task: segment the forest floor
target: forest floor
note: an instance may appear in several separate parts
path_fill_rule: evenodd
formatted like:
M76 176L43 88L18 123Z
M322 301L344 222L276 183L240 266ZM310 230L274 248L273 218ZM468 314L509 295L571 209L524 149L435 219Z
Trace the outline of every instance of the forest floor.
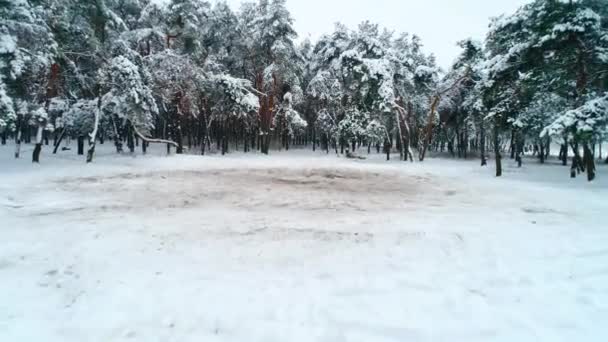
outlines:
M162 156L160 148L147 157L116 156L108 144L100 147L95 164L88 165L72 151L52 156L45 146L40 165L31 165L30 147L24 148L24 158L15 162L12 147L0 148L0 341L80 342L85 341L197 342L204 341L264 342L487 341L607 341L608 333L608 169L601 165L596 183L588 184L583 176L571 181L567 167L529 161L519 170L508 159L504 178L495 179L492 168L480 168L477 161L430 159L424 163L385 162L379 154L360 162L307 151L274 152L269 156L235 154L224 157Z

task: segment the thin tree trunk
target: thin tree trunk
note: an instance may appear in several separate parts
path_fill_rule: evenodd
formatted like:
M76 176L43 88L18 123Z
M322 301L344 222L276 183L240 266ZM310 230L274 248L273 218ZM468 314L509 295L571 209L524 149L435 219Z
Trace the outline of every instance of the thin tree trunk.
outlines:
M494 148L496 164L496 177L501 177L502 175L502 156L500 150L500 146L499 129L498 122L494 122ZM496 117L494 120L497 121Z
M85 137L83 136L78 136L77 141L77 154L80 155L84 155L84 143Z
M544 164L545 162L545 144L541 141L539 144L540 151L539 152L539 159L541 164Z
M60 145L61 145L62 141L64 138L66 134L66 130L64 129L62 129L62 131L54 145L53 154L56 154Z
M35 148L33 152L32 158L32 162L37 163L39 163L40 154L42 149L43 138L44 124L39 122L38 125L36 137L36 143Z
M123 152L122 143L122 138L119 132L118 128L114 119L112 119L112 123L114 131L114 143L116 148L116 152L118 153L122 153Z
M567 138L565 138L564 143L563 147L562 145L563 150L562 155L562 164L563 166L567 166L568 164L568 149L569 151L568 145L569 143Z
M589 143L584 143L583 146L584 152L583 161L584 161L587 174L588 178L588 181L591 182L596 179L596 172L595 159L593 153L588 144Z
M20 156L21 142L22 133L22 129L21 125L23 120L22 115L19 115L17 119L17 123L15 139L16 144L15 145L15 153L14 155L17 160Z
M576 176L582 172L586 171L585 170L586 165L583 163L583 159L580 155L578 142L574 143L570 143L573 150L574 155L573 157L571 169L571 178L576 178Z
M520 132L514 132L513 138L514 137L515 137L514 146L516 154L515 157L516 161L518 165L518 169L522 167L523 159L523 151L524 143Z
M134 133L132 129L132 124L129 122L127 125L126 133L127 137L127 145L131 154L133 154L135 151L135 144Z
M89 135L89 148L87 152L87 157L86 162L90 164L93 160L95 151L97 137L100 118L100 107L101 103L99 102L102 100L99 100L98 104L98 108L95 111L95 117L93 130Z
M480 126L480 148L481 166L487 166L486 151L486 134L484 124L483 126L483 122Z

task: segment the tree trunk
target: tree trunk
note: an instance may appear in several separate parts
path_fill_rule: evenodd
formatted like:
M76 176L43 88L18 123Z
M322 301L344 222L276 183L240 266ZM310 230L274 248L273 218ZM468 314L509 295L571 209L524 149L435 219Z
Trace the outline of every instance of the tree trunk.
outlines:
M464 159L466 160L468 157L468 149L469 139L467 126L465 125L464 129L463 144L463 151Z
M563 166L567 166L568 162L568 145L569 143L567 137L564 142L564 145L562 145L563 152L562 153L562 164Z
M500 150L500 144L499 129L498 122L494 122L494 148L496 164L496 177L501 177L502 175L502 156ZM495 117L495 121L497 120Z
M595 159L593 153L588 144L589 143L584 143L583 146L584 152L583 161L584 161L587 174L588 178L588 181L591 182L596 179L596 172Z
M390 161L391 147L391 145L388 139L387 139L384 144L384 148L386 155L387 159L385 160Z
M32 162L37 163L39 163L40 154L42 149L43 138L44 124L40 123L38 125L36 137L36 143L35 148L33 152L32 158Z
M135 142L134 135L133 131L131 127L132 124L130 122L127 127L126 133L127 135L127 145L131 154L133 154L135 151Z
M513 135L514 139L515 137L514 146L516 154L515 158L518 165L518 169L522 167L523 159L523 153L524 143L520 132L515 132Z
M110 119L112 120L112 124L114 131L114 143L116 148L116 152L118 153L122 153L123 152L122 143L122 138L119 132L118 128L114 119Z
M539 144L540 151L539 152L539 157L538 155L541 164L544 164L545 162L545 156L546 158L545 151L545 144L541 141Z
M312 132L312 138L313 152L316 152L316 147L317 143L316 139L316 129L313 125Z
M99 99L98 102L98 107L95 111L95 118L94 123L93 130L94 131L89 134L89 148L87 152L87 157L86 161L87 163L91 163L93 161L96 145L98 130L100 120L101 110L100 108L101 104L101 99Z
M515 159L516 157L516 151L517 147L515 131L513 130L512 129L511 136L510 159Z
M571 178L576 178L576 176L582 172L586 171L585 170L586 165L584 164L583 159L580 155L578 142L574 143L570 143L573 150L574 155L573 157L571 169Z
M56 141L54 145L53 154L56 154L60 145L61 145L62 141L64 138L66 134L66 130L64 129L62 129L61 133Z
M84 143L85 137L83 136L78 136L77 141L77 151L78 155L84 155Z
M21 123L23 119L22 120L22 115L19 115L17 119L16 128L15 143L15 153L14 155L17 160L20 156L21 143L22 131Z
M481 166L487 166L486 151L486 134L484 124L483 126L483 122L480 126L480 150L481 162Z

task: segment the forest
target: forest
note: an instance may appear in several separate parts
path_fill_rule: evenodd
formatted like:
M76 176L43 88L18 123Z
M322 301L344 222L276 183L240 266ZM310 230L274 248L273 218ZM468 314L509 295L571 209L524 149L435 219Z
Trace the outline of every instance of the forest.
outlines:
M135 153L136 147L144 154L149 144L166 144L168 153L206 154L210 152L257 151L266 154L278 149L305 148L347 155L373 153L398 153L404 162L423 161L430 153L462 158L479 158L482 166L494 159L497 176L502 176L502 159L511 157L521 166L524 154L534 155L542 164L559 150L559 159L570 168L571 177L584 172L590 182L596 178L596 163L602 158L602 143L607 136L608 112L608 3L604 0L536 0L512 13L491 19L484 42L462 37L460 55L448 70L438 67L434 55L425 51L421 39L415 34L391 31L369 21L353 29L340 24L315 42L299 39L285 0L246 1L238 10L221 1L213 4L200 0L172 0L163 5L147 0L0 0L0 133L2 145L15 142L15 158L21 158L21 143L35 143L32 162L39 162L43 153L62 153L62 141L76 139L78 154L93 162L96 144L113 143L117 153Z
M608 0L0 0L0 342L171 342L499 342L608 342L608 199Z

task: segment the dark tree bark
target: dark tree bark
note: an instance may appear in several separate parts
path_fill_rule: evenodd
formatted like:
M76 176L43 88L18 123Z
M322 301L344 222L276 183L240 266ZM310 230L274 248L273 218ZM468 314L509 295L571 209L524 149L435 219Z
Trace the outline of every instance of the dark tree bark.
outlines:
M42 149L42 144L40 143L36 143L35 146L32 157L32 162L35 163L39 163L40 154Z
M541 142L539 145L540 151L538 156L541 164L544 164L545 162L545 156L546 158L545 151L545 147L544 143Z
M116 152L120 154L121 153L123 152L122 141L122 137L116 124L115 120L111 119L112 120L112 124L114 131L114 137L113 137L116 150Z
M466 126L465 127L465 128L463 140L463 149L464 159L466 160L468 157L468 147L469 141L468 130Z
M135 147L134 134L130 123L127 128L127 145L131 154L135 152Z
M56 154L58 150L58 149L62 142L66 134L66 130L64 129L62 129L61 133L56 141L54 145L53 154Z
M569 143L567 137L564 141L564 143L562 146L562 150L560 153L563 167L568 165L568 147Z
M502 177L502 156L500 150L500 146L499 127L498 122L494 122L494 147L496 166L496 177ZM495 117L495 121L497 120Z
M487 166L486 151L486 134L484 124L483 126L483 122L480 126L480 143L479 141L480 146L481 166Z
M519 131L514 134L515 140L516 158L515 158L519 168L523 167L522 166L523 160L524 146L524 142Z
M15 153L14 155L17 160L20 156L21 141L22 131L22 115L18 115L17 118L16 126L15 143Z
M580 155L578 143L572 143L571 146L573 150L574 155L573 157L571 169L571 178L576 178L577 175L585 171L585 165Z
M317 143L316 130L316 129L313 125L312 130L312 138L313 152L316 152Z
M39 120L38 122L36 134L36 141L35 148L32 155L32 162L37 163L39 163L40 158L40 154L42 150L43 141L44 137L44 129L46 125L46 120L42 120L42 121Z
M387 139L384 144L384 148L386 155L387 159L385 160L390 161L391 147L391 145L388 139Z
M84 143L85 137L83 136L78 136L77 141L77 151L78 155L84 155Z
M513 130L512 129L511 135L510 154L510 159L515 159L516 157L516 151L517 147L515 131Z
M589 146L587 142L583 144L584 154L583 159L589 182L595 180L596 176L596 171L595 160L593 152Z

